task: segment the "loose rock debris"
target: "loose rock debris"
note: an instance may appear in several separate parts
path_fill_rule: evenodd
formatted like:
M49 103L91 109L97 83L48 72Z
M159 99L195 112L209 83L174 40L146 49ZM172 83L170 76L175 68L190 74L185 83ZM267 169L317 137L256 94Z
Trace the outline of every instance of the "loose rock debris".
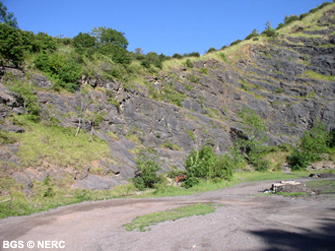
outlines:
M294 180L291 180L287 181L277 181L277 182L272 184L271 188L269 189L260 190L259 192L268 193L276 193L280 192L291 193L299 192L312 193L312 192L306 185L301 183Z
M309 177L318 178L330 178L335 177L335 174L333 173L313 173L309 175Z

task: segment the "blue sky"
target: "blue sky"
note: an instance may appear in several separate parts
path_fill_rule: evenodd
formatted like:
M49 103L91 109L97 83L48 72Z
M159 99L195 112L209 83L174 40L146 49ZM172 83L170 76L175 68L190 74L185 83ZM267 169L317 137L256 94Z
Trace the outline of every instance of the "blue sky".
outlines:
M43 31L52 36L62 35L72 38L80 32L90 32L93 27L104 26L124 32L129 43L128 50L132 51L139 46L146 53L152 51L171 56L175 53L189 53L194 51L202 54L211 47L218 49L238 39L242 40L256 28L260 32L264 30L265 23L269 20L274 28L281 22L286 15L304 13L326 1L323 0L2 0L8 11L13 12L21 29L36 32Z

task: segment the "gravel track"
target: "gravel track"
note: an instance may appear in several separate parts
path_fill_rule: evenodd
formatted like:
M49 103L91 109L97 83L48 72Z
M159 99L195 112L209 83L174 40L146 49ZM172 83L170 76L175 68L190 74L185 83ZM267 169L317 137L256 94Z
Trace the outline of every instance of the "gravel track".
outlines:
M22 241L26 243L31 240L35 242L44 240L59 241L65 241L65 248L60 250L192 250L335 250L335 197L321 195L295 198L280 196L254 196L262 187L267 188L271 186L271 180L252 183L247 182L225 189L187 196L145 199L117 199L95 202L88 202L67 206L28 216L13 217L0 220L0 250L19 250L17 249L1 249L3 241ZM129 232L125 231L122 225L131 221L137 216L200 202L210 202L225 205L218 208L214 213L203 216L194 216L174 221L163 222L151 227L151 231L141 232L133 231ZM29 249L25 246L22 250L47 250L38 248Z

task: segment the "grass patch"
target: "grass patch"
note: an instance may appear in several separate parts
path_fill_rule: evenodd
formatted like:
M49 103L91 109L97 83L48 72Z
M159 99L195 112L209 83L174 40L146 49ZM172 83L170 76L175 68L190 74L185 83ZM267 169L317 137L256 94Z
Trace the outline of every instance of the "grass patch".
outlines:
M135 229L139 229L139 231L143 232L147 230L150 230L149 226L154 225L161 222L172 220L177 220L182 218L189 217L195 215L204 215L215 212L216 207L213 203L209 203L205 204L198 203L196 204L190 205L176 208L171 210L167 210L162 212L158 212L150 214L137 217L131 222L123 225L127 231L131 231Z
M193 131L188 130L184 130L194 142L195 140L195 136L193 132Z
M39 182L34 181L34 185L32 189L34 196L26 196L23 192L23 185L17 184L13 178L0 178L0 190L9 192L9 195L1 197L0 210L0 219L5 217L27 215L44 211L61 206L79 203L85 201L106 200L104 199L120 198L128 196L134 193L135 189L134 185L131 183L124 185L115 187L111 190L99 190L95 191L83 189L72 189L70 187L73 182L73 177L69 174L61 180L55 180L49 177L44 180L45 181Z
M70 187L74 179L68 175L63 179L57 181L52 179L46 182L34 182L33 191L35 195L30 197L24 195L23 190L23 186L17 183L11 178L0 178L0 190L9 192L9 196L4 196L0 201L11 199L0 204L0 218L12 216L27 215L51 209L60 206L78 203L85 201L93 201L117 198L132 197L140 198L188 195L221 189L235 185L242 182L255 182L265 180L295 179L303 176L306 177L310 174L307 172L295 172L288 174L280 172L270 172L266 173L260 172L242 172L240 173L235 173L232 181L223 180L219 181L207 180L200 180L199 184L188 189L172 186L168 186L161 189L153 190L149 190L139 195L135 195L136 188L132 182L128 184L115 187L111 190L98 190L94 191L90 190L71 189Z
M170 85L165 82L163 82L163 89L160 91L159 91L152 85L148 85L149 90L150 94L149 93L149 98L152 99L159 101L167 101L171 103L180 107L182 107L182 103L187 96L187 95L181 93L176 90L174 84Z
M13 143L17 142L17 134L12 132L6 132L2 130L0 130L0 145L12 144Z
M116 133L112 131L108 131L106 134L108 137L112 139L117 141L118 139L119 141L119 138Z
M284 35L291 33L296 30L297 27L304 27L302 28L308 27L309 30L314 30L319 29L321 28L317 26L317 21L323 16L326 11L331 9L334 8L334 4L329 4L331 5L326 6L320 10L314 13L312 13L308 15L301 20L292 22L289 24L276 31L280 34L279 35L285 34Z
M207 113L205 115L211 118L218 119L220 119L219 115L219 111L211 108L205 107L205 105L204 105L201 107L207 111Z
M187 75L186 78L188 80L191 82L195 83L199 83L200 76L196 75L195 75L189 74L191 75Z
M277 180L290 179L294 179L302 177L306 177L310 174L308 172L300 171L298 172L287 173L277 172L247 172L235 173L234 176L234 180L237 179L242 179L243 183L245 181L254 182L266 180Z
M328 193L335 193L335 181L333 180L317 180L313 181L310 181L306 183L306 186L312 189L314 192L319 193L327 194Z
M280 195L292 197L306 196L310 195L310 194L302 192L288 193L283 192L279 192L277 193L276 194L276 195Z
M183 149L176 144L173 144L167 140L160 146L162 147L176 151L182 151Z
M36 166L40 165L43 159L52 164L63 166L71 165L76 166L82 166L94 160L98 160L109 156L109 149L107 143L103 140L93 135L88 134L81 129L79 133L75 138L76 128L65 128L53 124L49 125L45 125L42 123L35 123L29 120L24 116L15 116L15 119L27 132L21 135L17 135L21 144L17 154L21 159L21 166L25 167L32 166Z
M333 76L327 76L320 74L317 73L312 71L306 71L299 77L306 78L311 78L321 80L331 81L335 81L335 77Z

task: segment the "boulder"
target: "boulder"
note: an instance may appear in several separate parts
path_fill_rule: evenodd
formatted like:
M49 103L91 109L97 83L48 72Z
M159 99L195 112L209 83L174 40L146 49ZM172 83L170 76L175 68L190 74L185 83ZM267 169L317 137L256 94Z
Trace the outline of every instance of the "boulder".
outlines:
M71 187L74 188L84 189L97 190L106 190L111 189L116 186L121 185L127 184L127 182L119 176L105 177L90 174L88 177L82 180L76 180L74 183Z
M49 88L53 85L52 84L48 79L47 77L38 73L36 73L32 75L32 83L40 88Z

